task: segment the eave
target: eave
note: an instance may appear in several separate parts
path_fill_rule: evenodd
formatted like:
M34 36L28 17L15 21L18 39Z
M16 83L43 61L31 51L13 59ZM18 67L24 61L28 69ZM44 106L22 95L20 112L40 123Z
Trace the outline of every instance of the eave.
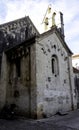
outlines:
M47 36L51 34L55 33L61 42L63 46L67 51L69 55L73 55L73 53L69 48L64 39L59 31L55 25L54 27L49 30L46 32L45 32L39 36L42 38L45 36Z

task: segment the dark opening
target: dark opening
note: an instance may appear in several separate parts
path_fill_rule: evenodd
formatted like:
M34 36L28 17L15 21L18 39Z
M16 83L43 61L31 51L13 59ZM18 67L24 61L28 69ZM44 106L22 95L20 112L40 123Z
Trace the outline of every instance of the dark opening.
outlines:
M55 69L54 71L55 67L54 69L55 59L52 58L52 73L54 73Z
M15 61L16 67L16 72L18 77L22 76L21 75L21 67L20 58L16 59L16 63Z

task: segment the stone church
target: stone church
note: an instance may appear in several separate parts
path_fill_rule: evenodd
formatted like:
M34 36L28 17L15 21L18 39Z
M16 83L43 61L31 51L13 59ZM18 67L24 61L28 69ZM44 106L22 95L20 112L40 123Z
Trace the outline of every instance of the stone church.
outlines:
M39 33L32 22L28 16L23 18L22 18L11 22L0 25L0 111L2 111L5 106L15 105L16 107L16 114L22 116L34 118L38 118L49 117L55 114L60 111L70 111L74 109L76 109L76 98L74 84L73 78L72 63L71 59L72 53L70 49L68 47L63 37L61 31L56 27L58 26L52 26L52 28L44 33L40 34Z

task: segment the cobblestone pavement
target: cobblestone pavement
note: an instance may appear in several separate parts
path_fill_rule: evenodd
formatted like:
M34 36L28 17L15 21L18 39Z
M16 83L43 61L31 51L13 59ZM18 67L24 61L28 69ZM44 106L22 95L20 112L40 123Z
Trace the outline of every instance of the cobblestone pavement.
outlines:
M0 130L79 130L79 110L76 110L76 111L68 113L68 114L63 116L62 114L62 116L56 115L52 117L44 119L37 120L25 119L20 119L10 120L0 119Z

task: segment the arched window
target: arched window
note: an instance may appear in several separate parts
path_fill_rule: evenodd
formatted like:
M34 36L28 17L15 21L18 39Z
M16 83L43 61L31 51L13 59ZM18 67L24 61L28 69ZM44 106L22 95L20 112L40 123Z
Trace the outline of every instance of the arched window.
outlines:
M56 59L52 58L52 71L53 75L55 71L55 60Z
M52 55L51 63L52 65L52 72L56 77L59 73L58 60L57 56L56 55Z

